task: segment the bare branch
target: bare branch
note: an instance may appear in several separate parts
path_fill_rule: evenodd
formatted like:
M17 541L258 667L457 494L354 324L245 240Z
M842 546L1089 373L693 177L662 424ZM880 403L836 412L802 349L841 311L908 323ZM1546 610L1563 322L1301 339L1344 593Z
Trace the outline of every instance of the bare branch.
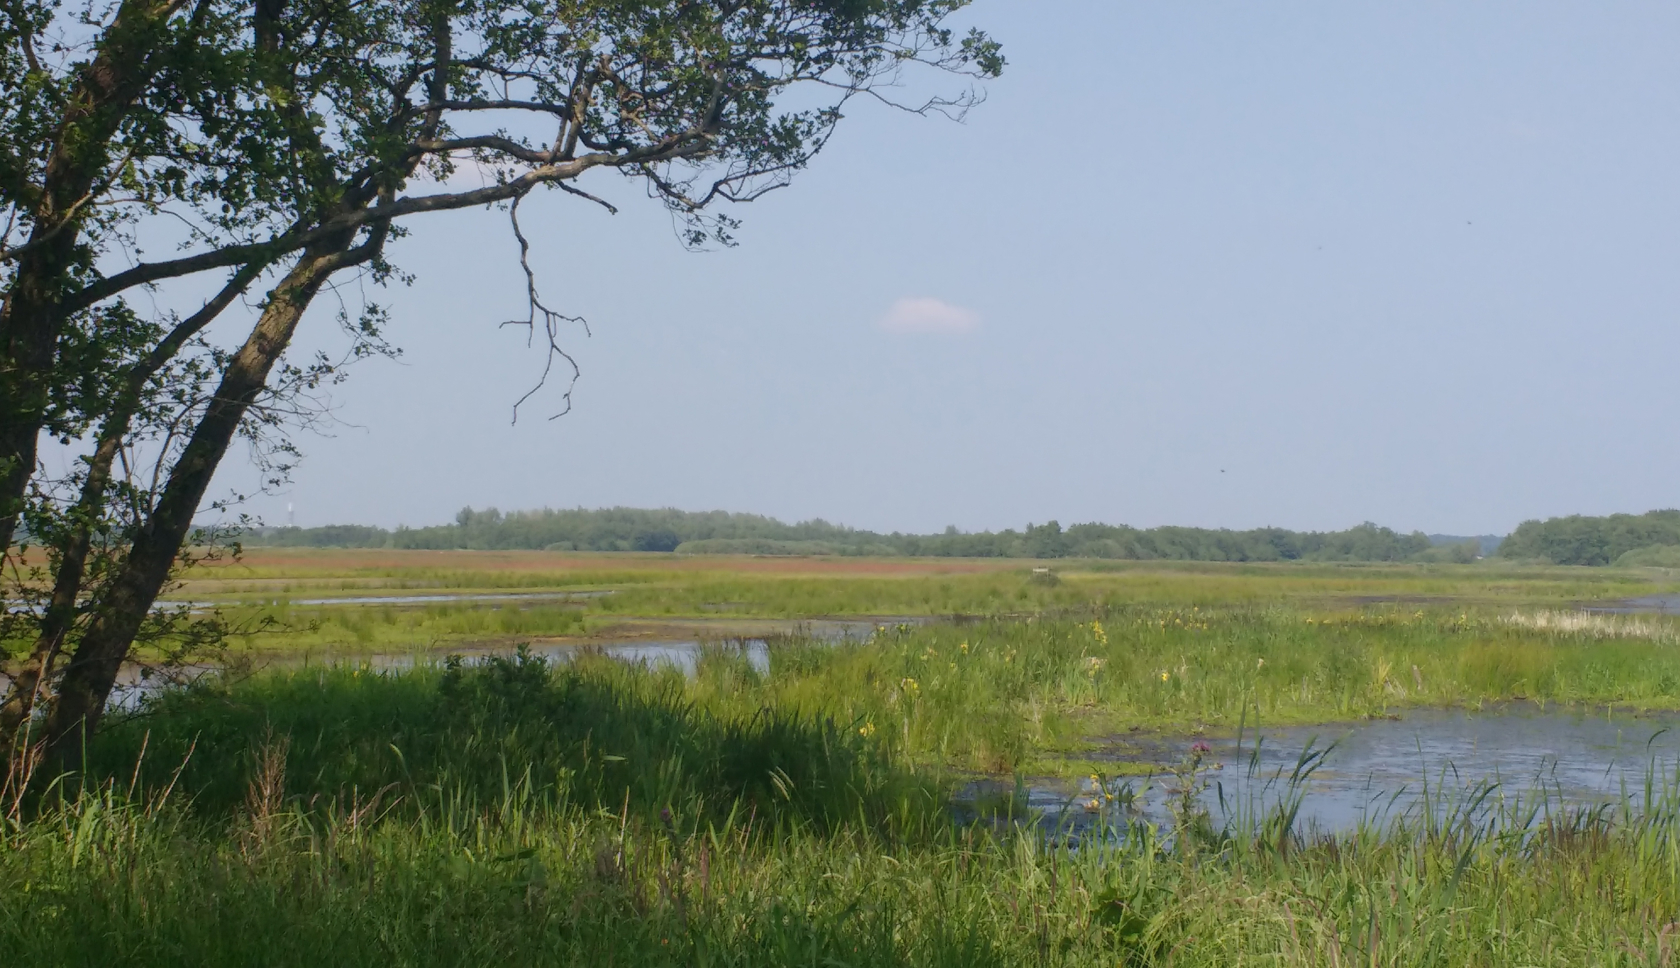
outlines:
M558 344L560 323L570 323L582 326L586 337L592 335L587 320L580 316L570 316L553 311L542 302L538 292L535 276L529 262L529 243L518 222L517 209L524 196L514 198L509 210L510 225L520 248L519 262L527 280L528 315L525 319L504 321L501 326L525 326L528 330L528 347L534 337L540 316L547 345L544 369L536 384L514 403L512 422L516 424L520 407L547 384L557 357L570 368L571 374L562 397L563 409L547 418L553 421L572 409L572 392L582 372L575 359Z
M138 382L142 382L172 358L188 340L199 332L241 295L268 265L254 262L241 267L216 295L206 302L198 311L178 323L154 348L137 368ZM139 385L131 386L131 392L138 392Z
M618 214L618 208L606 201L577 187L569 182L562 181L553 183L566 192L577 196L600 205L612 214Z
M570 105L566 103L512 99L474 99L470 100L452 100L434 101L411 108L408 113L425 113L435 110L470 112L501 110L513 110L552 114L563 117L568 117L572 109Z
M444 140L418 141L412 146L415 152L427 154L445 154L456 151L480 149L486 149L533 164L544 165L552 164L560 159L554 152L537 150L506 137L491 135L478 136Z

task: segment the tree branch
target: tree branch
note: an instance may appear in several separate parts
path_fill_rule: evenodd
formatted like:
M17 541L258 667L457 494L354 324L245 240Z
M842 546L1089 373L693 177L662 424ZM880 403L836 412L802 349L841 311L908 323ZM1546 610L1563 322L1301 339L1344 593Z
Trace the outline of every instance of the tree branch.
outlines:
M572 409L572 392L582 372L576 361L558 342L558 331L560 323L573 323L583 326L586 337L592 335L587 320L580 316L568 316L552 310L540 300L534 273L529 262L529 241L523 233L517 219L517 209L524 196L515 197L509 209L510 225L520 248L519 261L527 281L528 314L526 319L505 321L501 326L524 326L528 328L528 347L536 331L539 315L542 320L547 346L544 370L536 383L514 403L512 422L516 424L520 407L547 384L557 357L571 369L571 376L562 395L563 409L547 418L553 421Z
M518 197L537 185L570 180L593 168L606 166L619 167L656 163L705 154L710 148L709 135L685 131L659 145L618 153L598 152L537 167L509 181L464 192L400 198L389 204L358 209L332 217L313 228L286 233L265 242L229 246L177 259L138 265L93 283L63 300L61 311L67 315L82 310L133 287L203 271L276 258L361 226L427 212L446 211L492 204Z

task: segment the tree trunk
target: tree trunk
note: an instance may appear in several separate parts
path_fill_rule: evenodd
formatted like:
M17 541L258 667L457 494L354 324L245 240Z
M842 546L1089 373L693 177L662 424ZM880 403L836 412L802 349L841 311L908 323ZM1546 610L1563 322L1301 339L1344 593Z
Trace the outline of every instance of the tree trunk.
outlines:
M10 752L17 748L20 733L31 718L39 700L50 679L52 667L76 618L76 605L85 575L87 558L92 546L93 518L101 513L111 466L122 439L121 435L107 435L101 441L90 463L89 474L75 509L71 536L62 552L52 594L45 611L35 643L23 665L12 678L4 704L0 706L0 751Z
M82 738L96 726L129 648L168 577L213 475L251 404L264 387L271 369L289 343L308 304L331 274L350 262L341 245L308 249L274 291L246 342L228 364L216 392L168 478L165 488L101 600L96 604L86 630L66 668L47 719L44 738L47 755L65 769L79 769Z
M176 356L183 346L231 304L263 270L255 264L241 268L220 292L195 313L178 324L145 356L130 367L103 423L76 505L69 511L71 534L61 552L52 594L30 655L12 679L4 705L0 705L0 751L16 750L19 731L28 723L51 679L53 664L74 624L77 600L82 591L95 526L105 513L105 499L113 465L139 409L147 382Z

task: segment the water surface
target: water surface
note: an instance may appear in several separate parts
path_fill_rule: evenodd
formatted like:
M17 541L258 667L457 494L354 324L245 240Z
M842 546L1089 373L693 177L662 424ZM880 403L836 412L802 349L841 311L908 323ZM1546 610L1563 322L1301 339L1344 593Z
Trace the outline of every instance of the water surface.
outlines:
M1648 777L1660 786L1677 778L1680 754L1680 713L1636 715L1605 710L1545 710L1523 703L1482 710L1414 710L1397 719L1306 727L1264 728L1241 737L1208 738L1200 802L1217 823L1246 823L1297 791L1300 795L1299 821L1306 830L1347 831L1361 823L1384 824L1403 817L1417 819L1428 801L1437 812L1480 799L1484 815L1523 804L1544 804L1554 810L1643 801ZM1156 763L1156 774L1111 781L1099 792L1088 779L1077 784L1046 783L1028 789L1027 801L1048 823L1080 830L1139 821L1166 824L1180 781L1170 770L1186 761L1197 738L1154 738L1121 743L1110 752L1116 761ZM1129 810L1119 804L1129 796L1136 796ZM1304 779L1292 784L1291 777L1304 769Z
M1641 614L1680 615L1680 594L1659 594L1628 599L1608 604L1583 606L1583 610L1591 613L1632 615Z

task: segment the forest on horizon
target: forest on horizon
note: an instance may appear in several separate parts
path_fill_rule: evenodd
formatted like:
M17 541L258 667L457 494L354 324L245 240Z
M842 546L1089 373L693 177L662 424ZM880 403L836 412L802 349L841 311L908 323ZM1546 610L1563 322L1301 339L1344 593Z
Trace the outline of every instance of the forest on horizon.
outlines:
M876 533L814 519L792 525L761 514L620 508L544 510L507 512L464 508L451 524L418 528L333 525L312 528L266 527L247 530L243 542L258 547L347 547L361 548L666 552L701 554L823 555L892 555L953 557L1088 558L1128 560L1271 561L1469 562L1485 557L1563 565L1680 567L1680 510L1655 510L1643 514L1575 515L1523 522L1508 536L1458 536L1400 532L1367 522L1338 532L1305 532L1279 528L1238 530L1167 526L1145 529L1094 522L1063 527L1056 520L1018 530L962 532L953 527L936 534Z
M1278 528L1235 530L1169 526L1145 529L1094 522L1063 527L1055 520L1017 530L963 532L953 527L936 534L881 533L845 527L819 519L790 524L762 515L716 511L621 509L547 509L504 513L496 509L463 509L452 524L417 528L338 525L311 528L277 527L251 529L243 539L247 545L271 547L357 547L362 548L669 552L684 554L882 555L953 557L1088 558L1132 560L1273 561L1472 561L1487 552L1496 539L1403 533L1367 522L1339 532L1304 532Z

